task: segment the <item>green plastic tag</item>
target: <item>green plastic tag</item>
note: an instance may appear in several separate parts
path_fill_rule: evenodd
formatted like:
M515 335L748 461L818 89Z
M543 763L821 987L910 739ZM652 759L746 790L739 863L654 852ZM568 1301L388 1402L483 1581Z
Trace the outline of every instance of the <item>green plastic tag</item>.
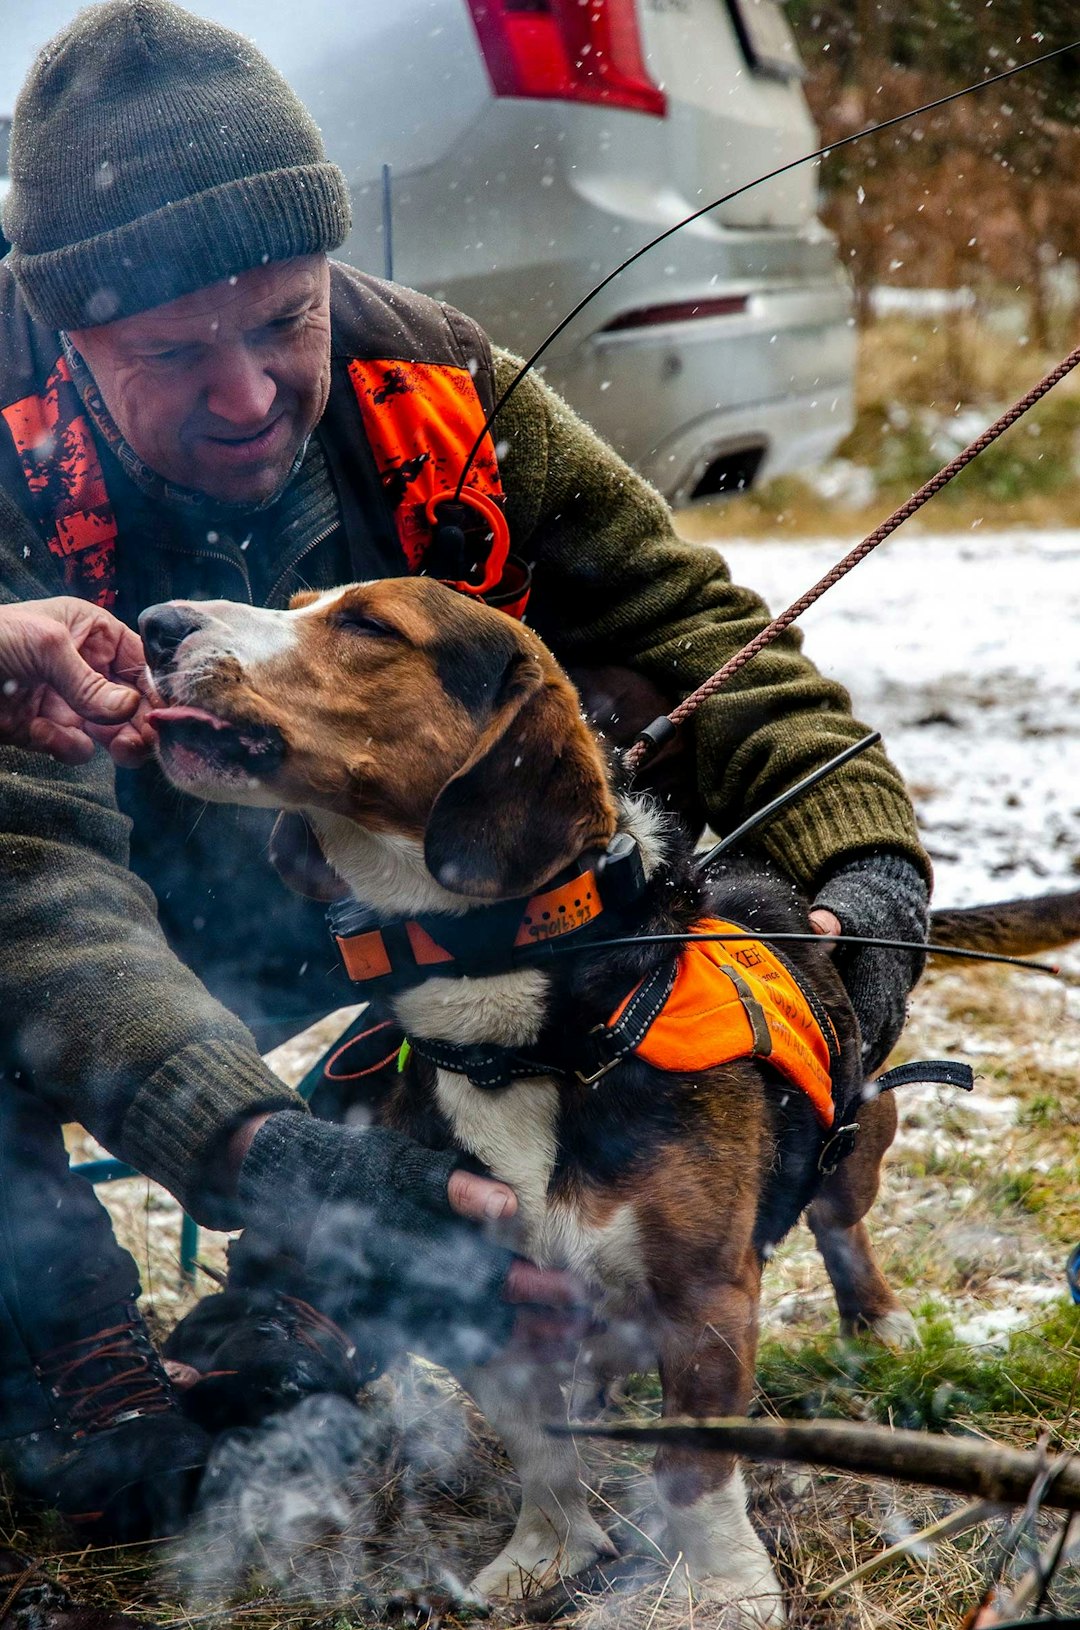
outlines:
M404 1072L411 1054L412 1049L408 1038L405 1038L402 1043L397 1056L397 1071L399 1074Z

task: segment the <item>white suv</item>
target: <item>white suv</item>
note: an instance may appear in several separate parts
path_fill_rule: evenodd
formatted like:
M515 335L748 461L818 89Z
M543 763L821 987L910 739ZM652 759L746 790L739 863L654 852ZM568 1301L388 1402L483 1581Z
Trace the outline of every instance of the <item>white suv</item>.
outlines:
M253 37L311 108L353 191L354 225L341 257L378 274L391 267L398 281L438 294L478 318L498 343L530 351L586 291L626 255L709 200L816 146L793 40L777 0L333 0L195 0L189 7ZM728 491L826 457L851 424L854 343L847 283L816 210L815 175L810 165L746 194L677 234L617 278L562 335L545 359L546 376L599 431L667 494L677 500ZM9 113L35 50L76 12L75 0L40 0L5 17L0 114Z

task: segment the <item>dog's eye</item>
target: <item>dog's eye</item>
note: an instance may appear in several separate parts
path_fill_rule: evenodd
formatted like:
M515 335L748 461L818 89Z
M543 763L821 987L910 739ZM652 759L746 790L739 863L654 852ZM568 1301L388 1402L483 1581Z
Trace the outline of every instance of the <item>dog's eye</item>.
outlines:
M349 633L366 635L378 638L401 638L398 630L360 610L349 610L338 612L334 619L335 626Z

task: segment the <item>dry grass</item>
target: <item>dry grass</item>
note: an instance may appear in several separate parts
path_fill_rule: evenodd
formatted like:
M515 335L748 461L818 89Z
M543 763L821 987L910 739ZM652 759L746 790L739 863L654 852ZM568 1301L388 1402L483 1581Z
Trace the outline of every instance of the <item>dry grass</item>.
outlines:
M873 1224L885 1270L919 1315L927 1345L909 1358L836 1343L834 1311L822 1267L803 1229L779 1251L766 1277L760 1408L792 1413L820 1411L985 1433L1028 1446L1046 1431L1054 1442L1080 1452L1080 1320L1061 1305L1064 1248L1080 1234L1080 1045L1075 1024L1080 996L1008 970L950 970L930 974L918 991L904 1053L970 1057L980 1072L973 1100L932 1089L906 1089L901 1104L902 1125ZM80 1595L143 1615L162 1625L251 1625L263 1630L377 1625L386 1622L386 1600L402 1589L436 1602L500 1547L513 1520L513 1480L496 1442L447 1378L420 1364L372 1389L373 1442L353 1474L346 1520L297 1527L289 1554L271 1546L238 1578L222 1537L202 1535L188 1547L76 1553L55 1521L23 1529L18 1511L0 1508L4 1539L38 1554ZM748 1469L753 1517L777 1560L795 1630L919 1630L953 1623L979 1595L996 1556L1001 1520L917 1551L835 1591L842 1577L962 1503L951 1497L833 1474L760 1467ZM593 1581L593 1592L568 1609L575 1630L713 1630L718 1612L689 1602L679 1570L658 1551L645 1456L614 1445L584 1449L582 1471L621 1546L638 1558ZM177 1282L177 1217L172 1203L139 1182L107 1191L120 1233L141 1263L159 1318L172 1319L188 1298ZM618 1407L647 1418L658 1410L655 1379L642 1377ZM297 1077L312 1049L310 1044L275 1062Z
M936 320L895 317L877 320L860 335L856 425L837 455L873 474L873 497L859 502L823 496L812 480L783 476L743 496L698 504L680 514L679 529L688 538L707 542L739 537L794 538L868 533L966 441L1060 360L1059 354L1040 353L1008 328L1005 314L990 311ZM966 531L980 526L1073 526L1080 498L1080 379L1073 373L907 526L909 530ZM950 417L971 413L972 424L955 444L937 445L932 426L947 430Z

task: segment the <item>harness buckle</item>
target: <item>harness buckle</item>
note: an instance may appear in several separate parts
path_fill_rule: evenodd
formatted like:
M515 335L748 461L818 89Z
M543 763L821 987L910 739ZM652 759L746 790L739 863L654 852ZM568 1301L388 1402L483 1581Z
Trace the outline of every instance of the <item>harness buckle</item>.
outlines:
M621 1055L603 1064L591 1074L583 1074L581 1070L575 1069L574 1073L577 1080L581 1085L589 1086L593 1085L617 1066L622 1060Z
M842 1162L852 1153L860 1127L858 1121L839 1127L821 1150L818 1161L818 1170L824 1176L830 1176Z
M591 1086L605 1076L619 1064L625 1055L625 1049L621 1049L590 1073L576 1068L573 1073L580 1085ZM602 1022L593 1026L587 1034L587 1039L594 1037L612 1037L612 1032L607 1025ZM599 1051L600 1045L598 1040L593 1046Z

